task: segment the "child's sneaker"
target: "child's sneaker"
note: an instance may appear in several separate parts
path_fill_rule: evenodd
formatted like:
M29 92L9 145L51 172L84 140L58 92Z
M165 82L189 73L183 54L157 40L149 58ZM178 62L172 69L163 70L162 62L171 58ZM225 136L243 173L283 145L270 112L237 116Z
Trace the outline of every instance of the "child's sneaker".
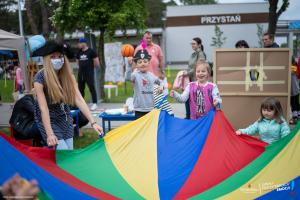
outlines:
M95 104L92 104L92 106L90 108L91 111L93 111L97 109L97 107L98 109L97 104L93 103Z

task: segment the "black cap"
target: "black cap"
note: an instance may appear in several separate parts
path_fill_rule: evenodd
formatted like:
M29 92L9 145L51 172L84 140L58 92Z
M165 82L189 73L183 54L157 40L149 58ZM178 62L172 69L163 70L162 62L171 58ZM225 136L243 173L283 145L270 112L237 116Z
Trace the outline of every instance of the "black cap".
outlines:
M74 54L71 49L69 45L68 44L64 44L56 42L57 41L50 40L45 43L45 45L38 49L34 51L32 55L33 57L38 56L46 56L51 54L55 52L59 52L65 55L69 58L73 58L74 56Z
M142 59L149 59L150 61L151 57L151 56L146 49L140 49L142 50L138 50L134 56L133 60L134 58L134 62L135 61Z

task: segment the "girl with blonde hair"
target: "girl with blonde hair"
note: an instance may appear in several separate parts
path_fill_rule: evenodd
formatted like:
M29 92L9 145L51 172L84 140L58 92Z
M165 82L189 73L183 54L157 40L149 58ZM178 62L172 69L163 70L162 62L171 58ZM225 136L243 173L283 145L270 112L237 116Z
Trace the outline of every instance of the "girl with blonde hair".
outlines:
M196 65L195 72L197 81L190 82L186 87L182 94L180 94L173 90L170 92L170 96L179 102L183 103L189 101L191 115L190 118L193 119L197 119L207 114L211 109L215 108L219 109L219 107L222 102L217 85L213 83L209 82L210 77L211 73L211 68L207 62L198 62Z
M35 105L35 120L43 139L48 147L53 147L56 149L73 149L73 131L72 118L70 115L70 110L69 105L76 105L90 122L93 129L102 135L103 133L102 127L99 126L94 120L85 101L84 100L79 91L69 63L65 54L68 54L66 46L61 45L53 41L49 41L42 47L34 52L32 56L43 56L44 66L35 76L34 81L34 86L37 97L37 101Z

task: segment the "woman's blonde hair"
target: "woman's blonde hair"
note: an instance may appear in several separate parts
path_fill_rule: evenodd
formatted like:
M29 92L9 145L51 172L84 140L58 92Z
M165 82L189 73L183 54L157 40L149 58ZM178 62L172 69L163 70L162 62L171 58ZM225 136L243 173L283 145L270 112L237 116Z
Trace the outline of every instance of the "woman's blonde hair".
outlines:
M46 88L49 98L51 104L64 102L66 104L71 105L75 105L75 100L76 92L75 88L77 85L73 75L72 74L72 70L70 66L69 62L66 56L64 56L64 63L62 68L56 73L51 63L51 55L48 55L43 58L44 64L44 74L47 87Z

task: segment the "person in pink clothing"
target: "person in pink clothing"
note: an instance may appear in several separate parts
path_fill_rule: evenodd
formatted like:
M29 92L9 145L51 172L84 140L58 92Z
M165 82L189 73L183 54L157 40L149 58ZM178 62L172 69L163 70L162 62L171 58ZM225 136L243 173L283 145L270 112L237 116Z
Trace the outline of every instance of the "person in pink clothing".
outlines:
M148 31L147 30L144 34L143 39L144 42L135 49L134 56L138 50L145 49L148 51L151 57L150 63L148 69L148 71L153 73L154 75L158 77L159 75L159 71L164 69L164 58L163 53L159 45L153 43L152 38L152 33ZM145 41L145 45L144 43Z
M198 119L206 114L212 109L222 103L222 99L220 98L219 91L216 84L212 83L208 81L211 73L211 68L207 62L199 62L196 66L196 77L197 81L191 82L187 86L182 94L180 94L173 90L170 92L170 96L177 100L179 102L186 102L189 98L190 106L190 113L191 111L190 119Z
M16 70L16 78L17 88L19 92L19 94L23 94L23 86L24 82L23 77L22 70L19 65Z

